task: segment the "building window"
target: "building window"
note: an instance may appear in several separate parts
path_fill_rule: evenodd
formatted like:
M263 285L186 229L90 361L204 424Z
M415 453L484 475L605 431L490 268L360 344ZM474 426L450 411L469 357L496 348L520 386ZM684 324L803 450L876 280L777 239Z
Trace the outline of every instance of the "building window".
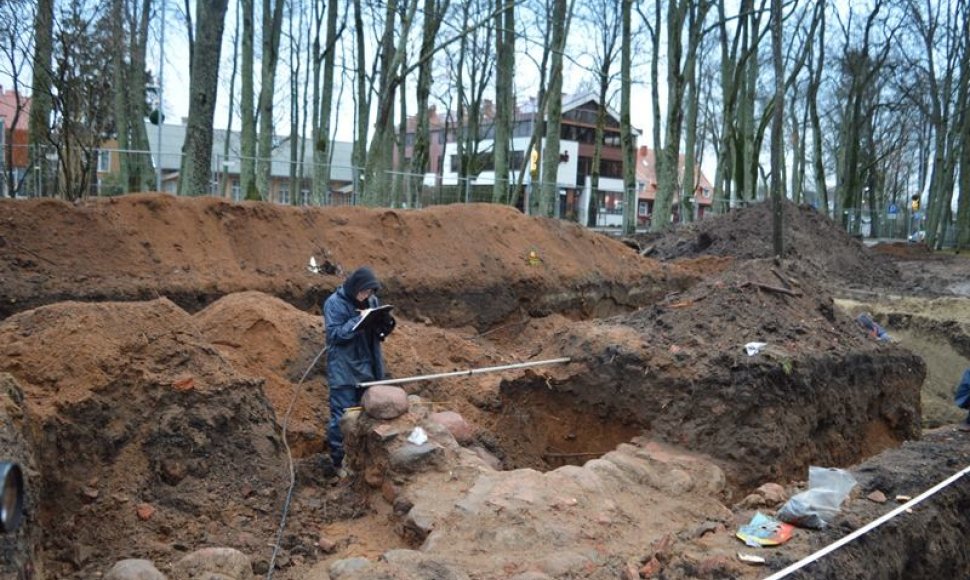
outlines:
M239 202L241 198L241 190L240 183L238 179L233 179L231 187L231 197L234 202Z
M702 188L702 194L703 198L708 199L712 198L711 197L711 190L706 188Z
M290 202L290 193L289 188L284 186L279 189L279 197L280 203L288 205Z
M310 205L310 191L307 189L301 189L300 193L301 199L301 203L304 207Z
M603 159L600 164L600 176L610 178L622 178L623 174L623 166L622 161L616 160L607 160Z
M98 160L97 169L98 173L106 173L110 172L111 168L111 152L106 150L99 150L97 154L98 156Z

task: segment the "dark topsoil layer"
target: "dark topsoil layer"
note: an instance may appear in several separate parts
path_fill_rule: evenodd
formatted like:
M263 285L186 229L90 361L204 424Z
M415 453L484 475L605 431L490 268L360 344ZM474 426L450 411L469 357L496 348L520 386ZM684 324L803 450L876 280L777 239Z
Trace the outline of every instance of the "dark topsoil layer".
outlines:
M899 274L891 259L871 251L833 222L810 206L800 205L785 201L783 205L784 253L783 258L804 263L807 270L832 287L867 288L893 288L898 282ZM645 255L662 260L673 260L706 256L728 256L741 260L775 257L772 234L772 203L763 201L748 208L676 228L667 233L638 235L634 239L642 248Z

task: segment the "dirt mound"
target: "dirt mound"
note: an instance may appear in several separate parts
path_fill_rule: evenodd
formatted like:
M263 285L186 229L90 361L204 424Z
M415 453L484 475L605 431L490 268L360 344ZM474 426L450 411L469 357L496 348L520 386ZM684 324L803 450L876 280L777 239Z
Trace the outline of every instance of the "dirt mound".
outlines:
M303 309L314 308L354 267L373 265L385 285L385 299L408 318L450 327L472 325L482 329L521 313L571 312L585 316L616 312L647 303L672 285L687 285L686 275L675 268L642 258L625 245L565 221L528 218L512 208L485 204L444 206L418 211L377 210L353 207L301 208L259 203L232 204L216 198L182 198L153 194L89 200L75 204L49 200L0 200L4 226L0 242L0 316L61 300L142 300L165 296L193 313L225 294L253 289L277 296ZM311 274L306 268L311 255L323 268L323 275Z
M300 388L298 403L291 406L298 394L297 386L323 346L323 322L321 317L305 313L274 297L258 292L244 292L226 296L195 315L194 319L200 331L236 369L263 380L263 391L281 421L289 411L288 430L299 435L288 439L295 455L304 456L311 450L322 451L322 442L320 438L326 415L326 388L322 379L325 357L308 374Z
M924 243L896 242L884 242L873 245L871 249L873 252L890 256L897 259L901 258L904 259L909 257L930 258L934 255L930 247Z
M875 254L827 218L809 206L799 205L786 201L784 205L783 222L785 259L807 262L814 274L837 286L847 285L851 287L893 287L898 274L891 260ZM647 255L664 260L672 260L706 255L731 256L737 259L770 258L774 256L772 237L772 204L768 201L673 229L665 234L637 236L637 240Z
M260 381L239 374L202 336L191 316L166 299L142 303L58 304L15 315L0 323L0 369L15 376L23 395L26 435L34 450L37 472L30 477L31 487L41 490L35 524L47 531L42 548L51 577L67 577L74 573L91 578L113 561L130 556L133 545L145 556L169 558L175 545L239 544L239 538L229 536L244 520L268 536L273 525L255 514L275 512L282 486L283 460L274 414L263 394Z

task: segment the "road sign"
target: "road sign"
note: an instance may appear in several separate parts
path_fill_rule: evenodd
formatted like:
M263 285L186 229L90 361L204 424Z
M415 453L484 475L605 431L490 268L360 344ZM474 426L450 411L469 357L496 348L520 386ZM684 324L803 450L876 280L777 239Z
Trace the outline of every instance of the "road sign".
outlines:
M891 215L895 215L898 213L898 209L896 205L895 204L891 204L888 208L888 214Z

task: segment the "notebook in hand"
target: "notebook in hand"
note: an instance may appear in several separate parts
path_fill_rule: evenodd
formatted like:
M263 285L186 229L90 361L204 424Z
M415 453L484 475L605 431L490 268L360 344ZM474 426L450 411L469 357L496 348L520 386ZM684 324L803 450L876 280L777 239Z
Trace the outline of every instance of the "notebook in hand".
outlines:
M374 308L369 308L361 311L361 318L354 326L352 331L355 331L362 327L366 328L371 325L377 324L384 320L390 313L393 308L393 305L382 305Z

